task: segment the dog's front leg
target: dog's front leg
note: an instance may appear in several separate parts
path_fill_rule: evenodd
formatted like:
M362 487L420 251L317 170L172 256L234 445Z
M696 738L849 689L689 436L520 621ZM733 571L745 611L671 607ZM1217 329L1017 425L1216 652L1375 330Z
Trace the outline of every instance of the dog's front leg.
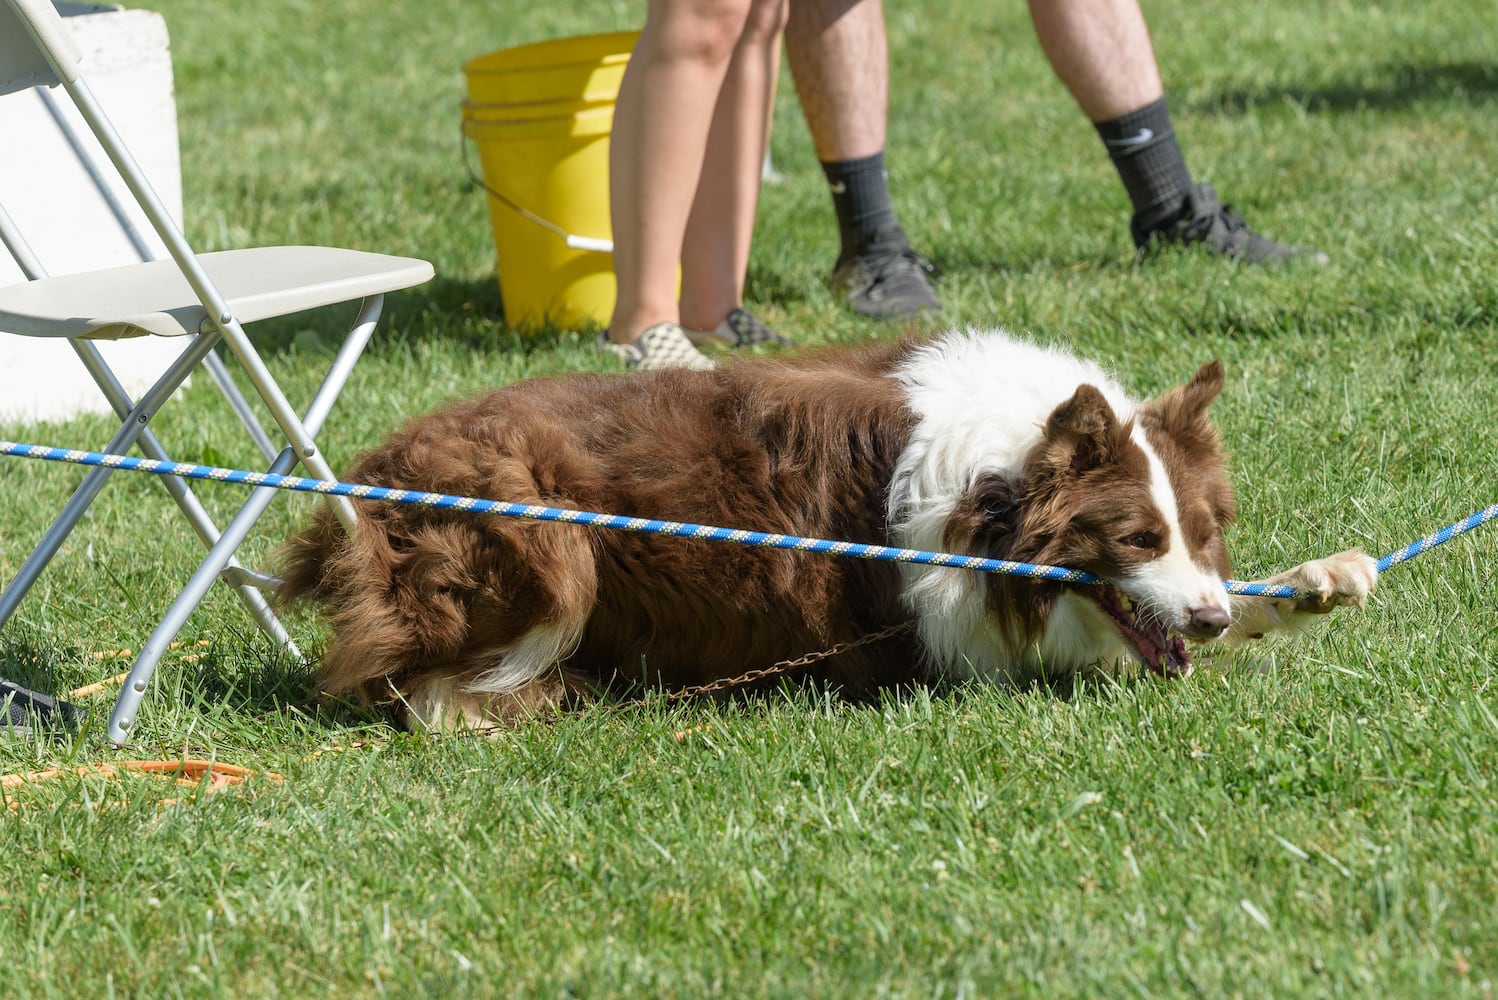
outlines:
M1375 586L1378 574L1376 561L1359 550L1353 549L1322 559L1312 560L1262 582L1266 584L1288 586L1309 596L1298 598L1255 597L1234 595L1231 603L1233 618L1227 637L1229 642L1256 639L1273 630L1294 629L1303 625L1310 616L1325 614L1340 606L1362 607Z

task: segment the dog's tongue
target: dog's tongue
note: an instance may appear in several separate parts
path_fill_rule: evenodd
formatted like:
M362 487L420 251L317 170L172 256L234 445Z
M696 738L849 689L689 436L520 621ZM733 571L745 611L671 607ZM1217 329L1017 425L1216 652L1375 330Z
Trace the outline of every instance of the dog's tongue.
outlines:
M1153 672L1168 678L1186 677L1192 670L1192 665L1183 639L1178 635L1166 635L1155 630L1140 628L1136 620L1134 630L1130 636L1135 642L1144 661Z
M1183 639L1176 634L1169 638L1168 644L1163 648L1156 647L1160 655L1159 661L1150 660L1151 668L1165 677L1174 678L1184 677L1190 674L1193 668Z

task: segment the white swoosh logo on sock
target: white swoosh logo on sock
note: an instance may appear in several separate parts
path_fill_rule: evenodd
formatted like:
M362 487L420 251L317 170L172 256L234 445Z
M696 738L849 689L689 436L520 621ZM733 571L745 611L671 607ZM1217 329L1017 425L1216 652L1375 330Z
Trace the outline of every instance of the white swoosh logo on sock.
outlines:
M1152 129L1145 127L1140 129L1136 135L1119 139L1104 140L1109 147L1129 147L1145 143L1154 138L1155 134Z
M833 195L840 195L846 193L847 188L843 181L829 182L829 189Z

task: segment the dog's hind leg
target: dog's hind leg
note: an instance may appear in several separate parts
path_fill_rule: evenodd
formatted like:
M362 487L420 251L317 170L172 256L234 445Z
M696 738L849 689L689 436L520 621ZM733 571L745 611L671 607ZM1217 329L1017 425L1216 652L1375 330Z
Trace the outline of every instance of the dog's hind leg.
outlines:
M485 714L486 699L505 697L557 672L558 664L575 648L596 602L597 576L589 528L480 518L466 514L444 513L380 521L368 517L328 572L341 589L332 603L336 640L323 658L319 679L328 693L357 691L368 701L406 700L417 722L440 725L443 714ZM515 694L517 705L534 696ZM509 711L495 701L500 717Z
M431 728L484 725L509 721L546 711L583 692L583 683L564 674L560 666L577 645L596 602L596 568L588 529L576 526L509 523L494 531L502 541L468 566L461 643L440 661L429 660L399 684L412 721Z
M431 731L450 731L487 728L517 723L558 711L588 698L588 688L556 667L549 672L503 693L474 690L465 679L442 673L427 674L407 681L399 698L409 729L424 728Z

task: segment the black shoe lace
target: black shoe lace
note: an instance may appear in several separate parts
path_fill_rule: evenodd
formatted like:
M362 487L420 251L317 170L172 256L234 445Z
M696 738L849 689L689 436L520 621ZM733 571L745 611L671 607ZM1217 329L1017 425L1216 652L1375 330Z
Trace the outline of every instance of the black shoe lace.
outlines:
M897 253L883 254L873 258L875 279L881 279L899 270L907 263L923 273L929 278L935 278L938 274L938 270L932 262L907 245Z
M1218 202L1214 192L1197 188L1190 197L1187 217L1182 221L1186 242L1203 241L1209 238L1216 223L1219 219L1227 233L1231 234L1248 229L1246 222L1242 216L1234 212L1231 205Z

